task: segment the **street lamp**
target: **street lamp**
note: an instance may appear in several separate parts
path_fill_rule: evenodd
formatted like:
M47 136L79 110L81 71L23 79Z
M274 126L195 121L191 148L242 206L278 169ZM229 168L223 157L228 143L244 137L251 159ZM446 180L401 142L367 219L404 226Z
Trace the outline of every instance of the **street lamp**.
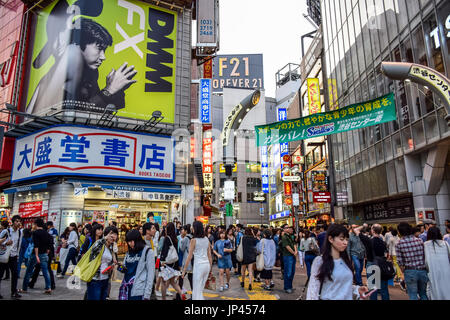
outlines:
M262 204L265 200L264 192L262 191L254 191L253 193L254 197L253 200L256 201L260 202L261 206L260 205L260 210L261 226L262 224L262 220L264 215L263 210L263 206Z

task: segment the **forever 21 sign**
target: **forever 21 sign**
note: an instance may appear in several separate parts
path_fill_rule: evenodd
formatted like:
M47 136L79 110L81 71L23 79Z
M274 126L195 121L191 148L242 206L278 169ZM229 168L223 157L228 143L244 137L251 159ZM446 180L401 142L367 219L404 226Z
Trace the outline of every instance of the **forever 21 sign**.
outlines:
M213 77L212 86L214 92L221 91L225 87L252 89L260 89L264 88L263 77L263 54L249 54L247 55L219 55L213 59Z

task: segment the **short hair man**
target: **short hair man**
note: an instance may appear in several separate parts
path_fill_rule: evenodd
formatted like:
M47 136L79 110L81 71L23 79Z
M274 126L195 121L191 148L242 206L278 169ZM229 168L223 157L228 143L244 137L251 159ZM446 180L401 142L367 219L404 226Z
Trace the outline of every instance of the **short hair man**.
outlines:
M410 300L417 300L419 295L421 300L428 300L426 292L426 288L428 281L428 277L425 263L424 244L422 240L415 237L412 233L412 226L405 222L401 222L398 226L397 229L401 237L400 241L395 245L397 260L397 262L404 274L407 292Z

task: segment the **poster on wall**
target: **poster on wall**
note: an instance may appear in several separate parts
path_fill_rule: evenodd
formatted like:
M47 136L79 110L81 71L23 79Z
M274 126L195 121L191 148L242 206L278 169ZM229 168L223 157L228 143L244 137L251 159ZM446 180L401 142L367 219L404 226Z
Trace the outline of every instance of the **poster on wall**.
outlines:
M80 210L62 210L61 215L60 233L64 231L64 229L70 225L70 223L76 223L77 225L82 223L83 212Z
M174 123L175 107L175 84L177 29L177 12L152 5L143 1L131 0L60 0L53 2L39 12L34 30L34 42L31 48L31 62L25 111L37 115L44 115L52 109L72 109L103 113L107 105L114 105L119 111L118 116L148 120L155 111L159 111L164 118L163 122Z
M48 221L54 222L53 223L53 225L56 230L59 230L60 228L60 210L50 210L48 216Z

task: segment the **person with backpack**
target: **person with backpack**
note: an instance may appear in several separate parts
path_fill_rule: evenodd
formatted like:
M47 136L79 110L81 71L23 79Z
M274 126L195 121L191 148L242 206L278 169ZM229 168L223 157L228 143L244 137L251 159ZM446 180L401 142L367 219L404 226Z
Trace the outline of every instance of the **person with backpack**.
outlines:
M128 251L125 256L123 263L123 265L119 265L118 270L124 274L124 276L119 291L119 300L149 300L151 294L154 281L155 267L155 263L154 252L150 246L147 246L139 231L133 229L128 232L125 239L128 246Z
M160 277L162 278L161 283L161 287L162 299L166 301L166 290L169 284L174 288L177 293L176 299L186 300L185 294L183 294L181 289L177 283L176 278L181 275L179 269L177 247L178 242L175 231L175 227L173 222L169 222L166 227L166 234L160 256L161 266Z
M350 229L350 235L347 247L347 252L351 258L355 271L356 285L363 286L362 279L362 273L364 265L365 248L359 236L362 226L358 227L357 225L352 225Z
M381 288L377 288L376 292L373 293L370 297L371 300L376 300L379 293L381 296L382 300L388 300L390 299L389 295L387 273L385 276L383 273L383 265L387 265L389 263L386 258L387 249L386 245L384 241L381 237L382 227L378 224L374 224L371 229L372 237L371 241L372 255L370 261L368 258L367 268L374 264L379 266L381 270L381 283L380 281ZM371 274L367 274L367 278L371 276ZM393 273L392 278L394 277L395 273ZM393 271L393 265L392 268Z
M257 240L255 236L251 227L247 227L245 230L245 233L241 240L242 242L242 254L243 260L242 258L241 279L241 287L244 288L245 284L246 271L248 268L249 276L249 285L248 290L252 290L252 286L254 275L253 268L254 270L254 265L256 261L256 248Z
M230 241L232 250L231 254L231 258L232 264L234 270L234 274L236 274L237 270L238 262L236 258L236 240L232 226L231 226L227 229L226 234L226 236L229 241Z
M191 229L190 231L191 227L189 223L188 225L183 226L181 230L181 239L180 250L182 254L181 265L182 270L186 266L186 270L188 275L188 278L190 285L192 291L193 286L192 269L192 264L186 265L187 258L189 253L190 241L192 240ZM179 285L183 292L184 294L185 292L183 288L184 281L183 277L179 277Z
M312 235L311 231L310 231L306 229L305 232L305 239L304 243L305 253L305 261L307 272L307 278L310 279L311 274L311 270L312 264L314 260L320 253L319 247L316 239Z
M7 227L7 220L5 225L2 221L2 224L6 228L1 232L0 237L4 241L0 244L7 246L10 246L9 258L7 262L0 264L0 279L3 278L3 275L6 270L9 270L11 275L11 298L16 299L22 298L20 294L19 294L17 289L18 275L17 268L18 270L18 258L20 250L23 233L21 229L21 219L19 215L14 215L12 218L12 227Z
M353 285L354 276L353 275L353 266L346 249L348 242L349 234L347 228L339 224L333 224L328 227L323 248L322 255L315 258L312 265L311 276L309 280L307 295L306 300L353 300L353 296L357 296L361 299L367 299L366 293L368 292L368 288L363 286Z
M57 277L62 278L64 278L66 272L71 261L74 266L78 263L77 262L76 258L78 254L78 238L79 240L78 229L76 223L71 223L69 226L70 233L67 241L68 249L67 257L66 258L64 267L62 273Z
M88 250L84 251L82 250L84 246L87 241L88 245L88 249L94 241L92 241L92 231L93 227L91 224L87 223L83 228L80 235L79 242L79 249L77 257L77 261L81 260L82 255ZM83 240L80 239L84 238L83 239Z
M98 224L93 225L95 226L87 227L91 225L87 225L85 226L89 229L89 233L86 236L86 238L83 244L80 249L78 257L78 261L80 260L85 253L89 250L93 243L95 243L95 242L103 237L103 229L104 231L103 225L99 224Z
M236 226L235 243L236 247L235 245L236 251L239 246L241 240L243 236L242 228L243 230L244 226L241 224L237 224ZM235 275L238 276L241 274L241 270L242 264L238 259L237 262L237 270L235 271Z

